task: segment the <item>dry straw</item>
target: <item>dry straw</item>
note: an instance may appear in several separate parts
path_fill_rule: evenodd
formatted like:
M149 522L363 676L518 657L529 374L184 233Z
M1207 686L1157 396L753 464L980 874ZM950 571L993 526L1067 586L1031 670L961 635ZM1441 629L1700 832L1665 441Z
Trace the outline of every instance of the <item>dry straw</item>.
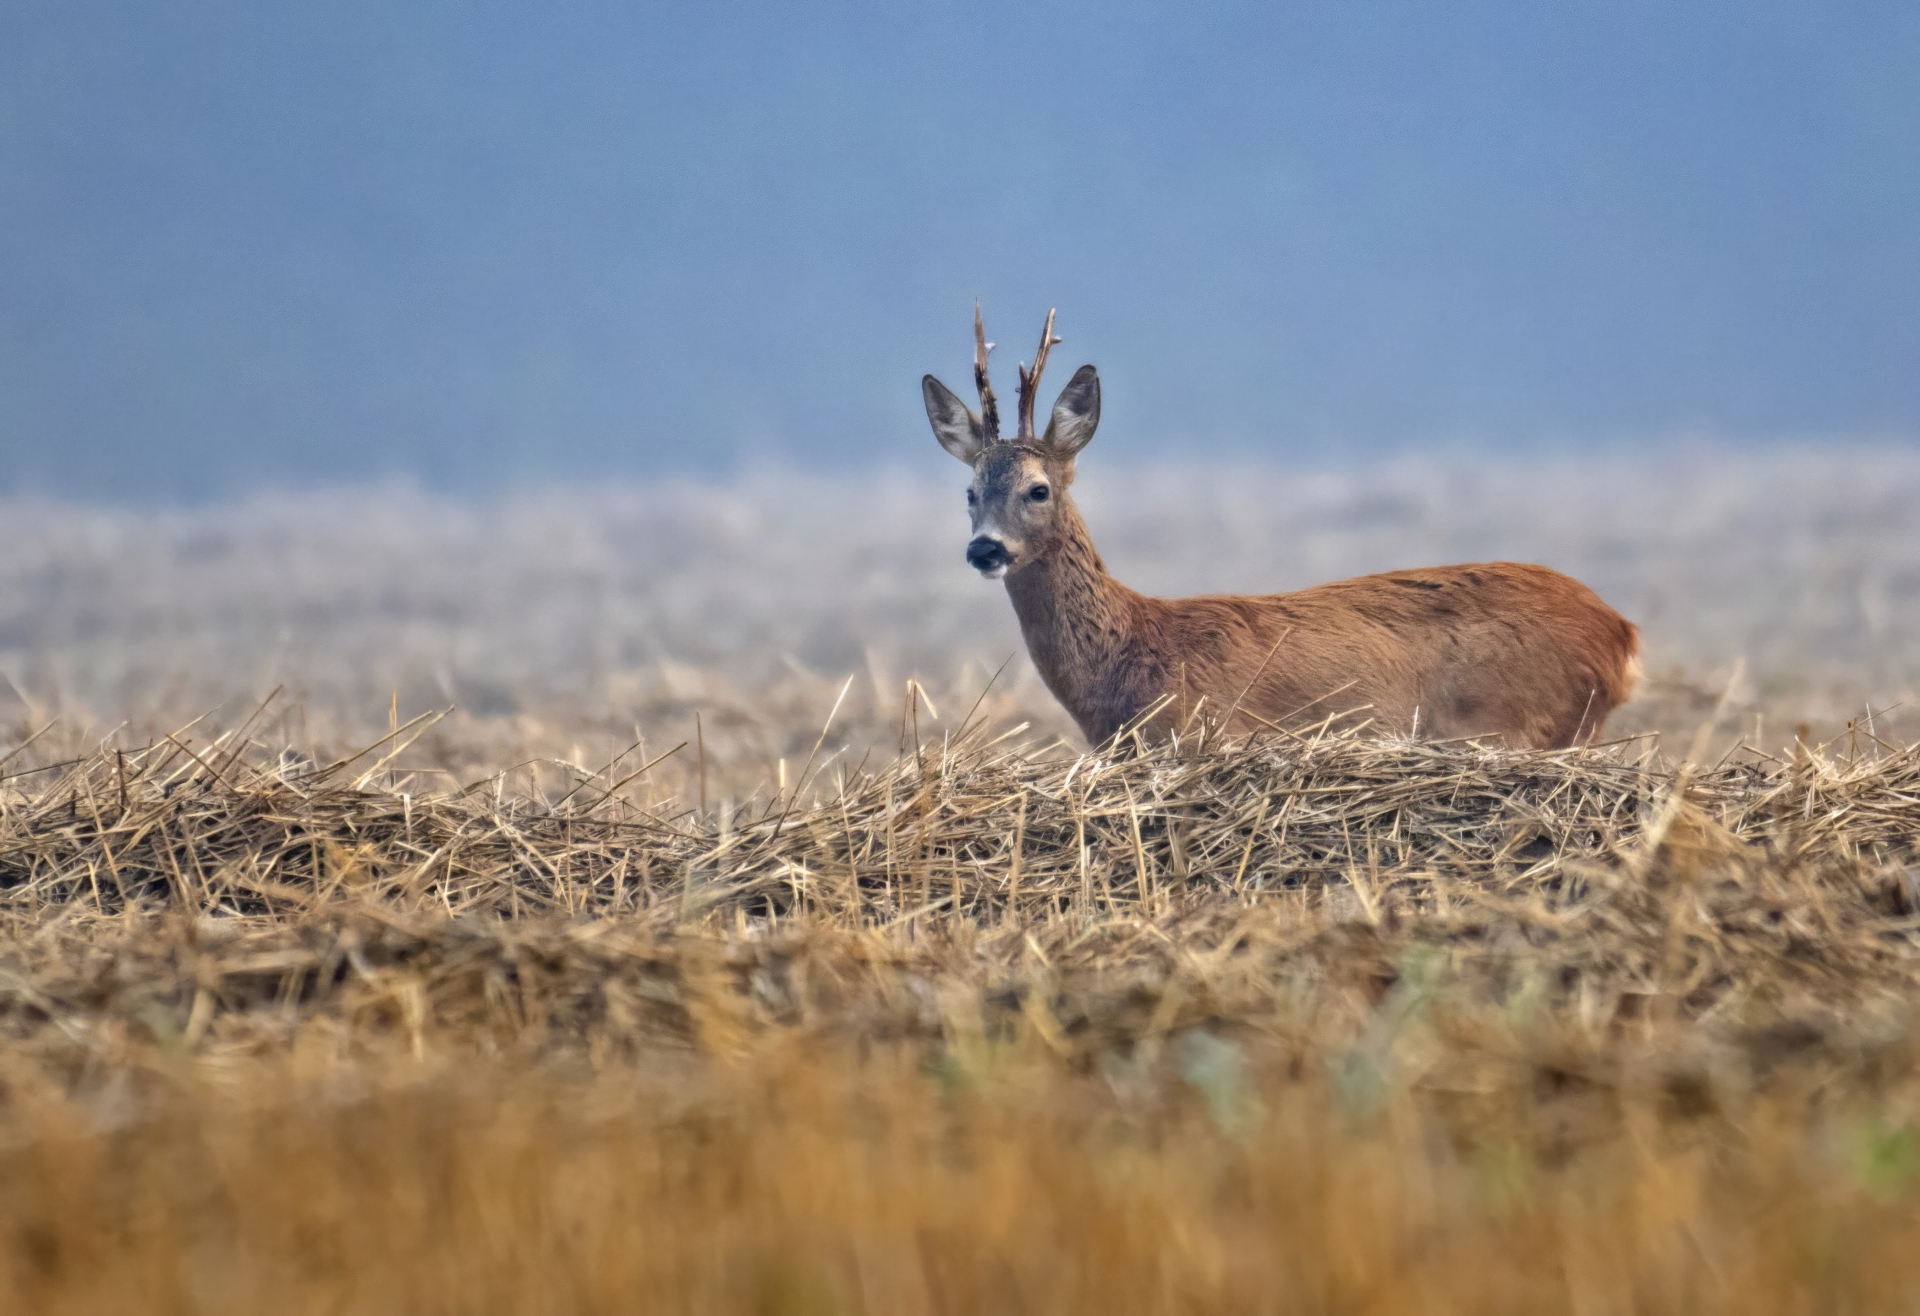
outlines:
M1753 756L1707 769L1662 767L1636 746L1544 753L1372 740L1353 735L1273 736L1235 744L1126 745L1082 756L1035 759L975 727L935 744L913 745L890 766L819 781L810 758L790 791L749 810L643 809L620 792L646 765L585 775L554 801L506 794L493 779L456 793L416 794L392 770L411 728L337 763L312 765L228 738L201 747L175 736L134 754L111 749L0 787L0 888L17 924L167 911L248 928L298 922L349 904L403 920L617 920L639 929L761 934L800 924L910 937L930 926L1021 927L1023 938L1086 938L1105 925L1283 909L1446 943L1464 954L1552 942L1567 965L1603 969L1613 990L1681 993L1695 1012L1762 978L1908 980L1920 924L1913 866L1920 851L1920 747L1840 760L1804 751L1794 764ZM1674 883L1686 887L1687 930L1675 940L1668 917Z

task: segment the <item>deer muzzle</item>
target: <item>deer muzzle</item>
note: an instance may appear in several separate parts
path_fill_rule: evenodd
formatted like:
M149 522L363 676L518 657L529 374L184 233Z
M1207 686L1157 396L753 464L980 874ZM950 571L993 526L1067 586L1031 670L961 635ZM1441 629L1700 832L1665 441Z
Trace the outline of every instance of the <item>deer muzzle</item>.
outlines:
M1001 540L987 535L981 535L974 538L969 544L966 551L966 560L969 565L990 579L1000 577L1013 562L1012 555Z

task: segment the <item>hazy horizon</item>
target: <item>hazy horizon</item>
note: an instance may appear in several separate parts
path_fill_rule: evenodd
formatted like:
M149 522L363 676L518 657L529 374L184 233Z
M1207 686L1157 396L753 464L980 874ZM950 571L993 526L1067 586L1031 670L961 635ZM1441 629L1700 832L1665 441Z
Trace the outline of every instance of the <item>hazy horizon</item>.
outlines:
M448 491L739 469L770 459L837 470L882 461L936 470L917 391L924 371L964 387L974 298L984 304L1004 396L1050 305L1060 309L1059 377L1093 360L1107 389L1101 448L1115 457L1322 462L1449 444L1513 452L1707 436L1732 446L1804 435L1915 443L1920 407L1920 12L1891 4L1716 6L1470 4L1437 11L1380 2L1276 8L1255 5L591 6L555 13L522 4L191 8L125 2L12 6L0 24L0 489L139 500L405 477Z

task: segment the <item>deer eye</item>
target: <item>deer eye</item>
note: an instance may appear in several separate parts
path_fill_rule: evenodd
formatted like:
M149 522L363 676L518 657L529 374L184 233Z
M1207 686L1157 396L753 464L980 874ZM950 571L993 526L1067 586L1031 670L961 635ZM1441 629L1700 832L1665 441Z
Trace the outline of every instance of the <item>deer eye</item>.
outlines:
M1029 490L1028 496L1030 500L1037 503L1047 501L1050 495L1048 487L1044 485L1037 485Z
M970 507L977 502L977 495L975 490L968 488L966 495L967 502Z

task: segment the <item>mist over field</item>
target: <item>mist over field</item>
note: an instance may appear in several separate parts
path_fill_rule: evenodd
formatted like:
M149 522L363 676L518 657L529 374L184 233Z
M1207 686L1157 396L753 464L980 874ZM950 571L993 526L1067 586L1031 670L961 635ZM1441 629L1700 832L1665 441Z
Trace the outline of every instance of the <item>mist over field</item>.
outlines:
M147 734L210 712L225 726L272 690L331 739L372 738L389 720L457 704L450 728L592 752L632 731L680 740L697 711L726 729L743 776L769 778L779 757L805 753L844 678L855 677L835 740L890 747L897 737L902 681L917 677L942 717L964 711L1005 663L987 706L996 721L1081 743L1030 667L1004 590L964 567L964 476L956 464L945 480L894 472L838 477L774 469L731 483L680 480L535 489L470 501L394 486L263 494L188 510L118 509L15 496L0 511L0 716L22 721L59 716L102 735L126 720ZM1328 469L1111 462L1090 449L1074 489L1112 572L1147 593L1277 592L1371 571L1491 558L1541 562L1577 576L1642 628L1651 683L1610 729L1689 733L1725 694L1722 731L1782 744L1807 719L1827 733L1874 708L1887 735L1912 725L1920 674L1920 452L1829 444L1737 453L1711 447L1517 462L1469 452Z
M81 0L0 14L0 490L137 500L244 496L259 486L411 478L427 488L491 495L520 483L708 475L777 457L804 469L884 464L922 423L915 381L928 370L963 385L974 301L982 302L1004 389L1056 306L1065 366L1096 362L1108 391L1102 451L1140 461L1267 461L1467 440L1508 454L1686 432L1741 444L1827 434L1910 442L1920 426L1920 18L1900 4L1584 5L1342 3L779 5L458 4L204 7Z

